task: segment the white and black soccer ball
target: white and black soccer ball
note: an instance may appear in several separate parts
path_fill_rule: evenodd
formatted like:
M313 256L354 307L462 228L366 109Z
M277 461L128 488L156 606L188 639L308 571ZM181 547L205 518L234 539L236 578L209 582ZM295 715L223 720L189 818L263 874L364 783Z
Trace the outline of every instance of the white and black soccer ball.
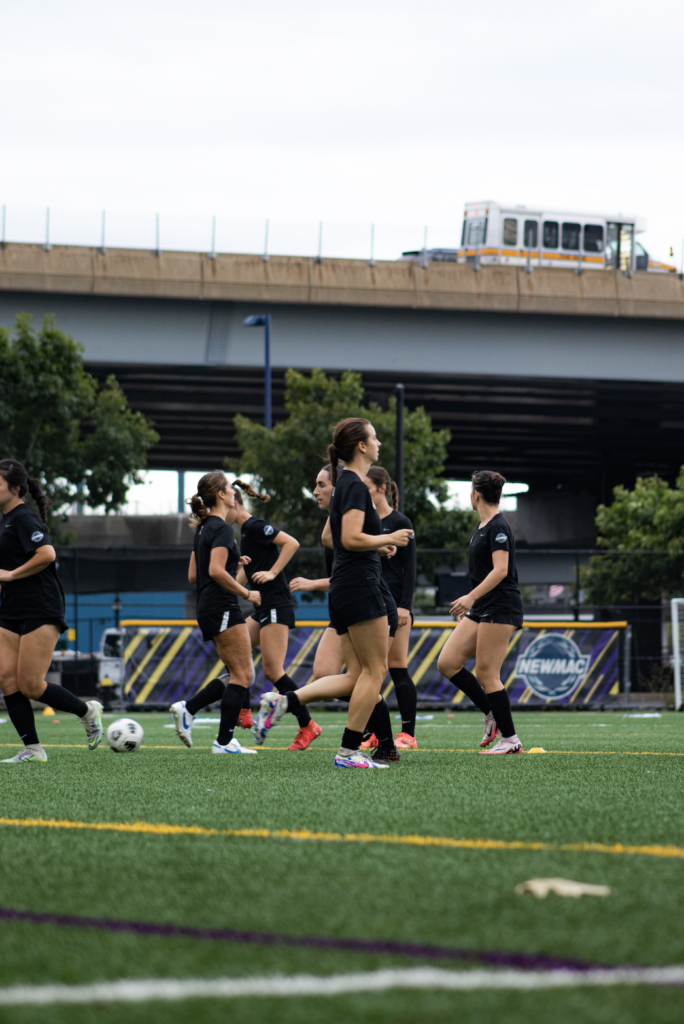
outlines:
M114 752L134 752L138 750L144 737L144 731L141 725L135 720L123 718L115 721L108 726L106 735L108 743Z

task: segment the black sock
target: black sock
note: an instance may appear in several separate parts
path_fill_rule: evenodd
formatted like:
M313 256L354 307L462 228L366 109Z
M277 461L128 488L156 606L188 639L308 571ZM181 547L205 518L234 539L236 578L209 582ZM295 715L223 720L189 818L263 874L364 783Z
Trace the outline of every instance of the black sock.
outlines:
M375 705L368 722L368 728L372 729L378 741L380 747L385 748L394 748L394 742L389 709L384 697Z
M189 714L195 715L201 710L209 705L222 699L225 687L225 684L218 678L212 680L204 687L186 701L186 708Z
M341 747L355 751L359 751L358 750L362 741L363 733L352 730L346 727L344 731L341 743Z
M389 673L393 681L397 701L402 721L402 731L411 736L415 736L415 727L417 703L417 691L407 668L390 668Z
M298 721L300 728L305 728L311 721L311 716L306 706L302 706L297 699L297 704L298 710L293 708L292 712ZM296 690L297 684L285 673L275 684L276 689L281 693L285 694Z
M43 703L53 708L66 713L72 713L81 718L85 716L88 710L86 703L80 698L67 689L57 684L47 683L45 690L39 699Z
M233 734L244 701L244 687L231 683L225 688L221 701L221 718L217 740L220 745L225 746L233 739Z
M467 668L462 668L459 672L452 676L450 680L454 685L465 693L476 707L486 715L491 711L488 696L475 676Z
M29 698L20 692L17 692L4 697L8 715L15 729L25 746L32 744L39 744L35 723L34 712Z
M501 690L488 693L490 707L503 738L509 738L515 734L515 730L512 717L508 691L505 688Z
M245 690L245 696L244 694L242 709L244 710L251 709L251 691L249 686Z

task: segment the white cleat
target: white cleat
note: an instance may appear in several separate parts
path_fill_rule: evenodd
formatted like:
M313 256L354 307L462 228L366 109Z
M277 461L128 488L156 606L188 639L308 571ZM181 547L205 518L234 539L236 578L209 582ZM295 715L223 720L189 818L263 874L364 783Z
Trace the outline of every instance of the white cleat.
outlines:
M177 735L183 744L190 748L193 746L192 733L192 728L194 717L186 710L186 701L178 701L171 705L169 710L173 717Z
M251 748L243 747L235 737L226 745L220 745L216 739L212 746L212 754L257 754L256 750Z
M349 755L338 753L335 758L334 766L338 768L368 768L372 769L383 768L389 768L389 764L376 762L364 752L358 751Z
M43 749L41 752L26 747L14 756L6 759L2 759L0 763L20 764L25 762L34 761L42 763L46 763L48 759L46 752Z
M484 732L483 737L480 743L480 748L485 748L491 744L499 733L499 728L495 720L492 712L490 711L484 718Z
M280 721L287 711L287 697L276 692L272 692L262 695L260 706L252 730L254 741L257 745L262 745L266 737L268 731Z
M502 737L495 746L487 750L482 750L478 753L485 755L516 754L523 752L522 744L515 733L512 737L504 738Z
M84 724L88 741L88 748L91 750L95 749L101 742L104 732L102 719L103 705L98 701L94 700L90 700L85 702L88 709L86 714L82 720Z

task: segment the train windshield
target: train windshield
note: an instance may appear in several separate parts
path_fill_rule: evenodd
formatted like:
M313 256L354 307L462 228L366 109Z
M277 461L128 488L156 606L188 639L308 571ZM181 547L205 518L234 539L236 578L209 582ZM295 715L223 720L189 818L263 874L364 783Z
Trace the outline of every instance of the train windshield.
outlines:
M485 243L486 238L487 218L478 218L467 221L467 237L466 241L468 245L478 246Z

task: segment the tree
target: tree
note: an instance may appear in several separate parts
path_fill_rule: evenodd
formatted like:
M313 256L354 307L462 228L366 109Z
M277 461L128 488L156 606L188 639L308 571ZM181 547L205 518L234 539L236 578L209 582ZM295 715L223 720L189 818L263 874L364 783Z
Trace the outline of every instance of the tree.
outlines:
M394 474L396 456L395 443L396 403L393 395L386 410L376 403L363 405L364 392L361 374L350 371L343 373L339 379L327 376L321 369L314 369L309 376L290 369L286 374L285 405L289 416L271 430L240 415L235 417L237 438L242 457L231 465L239 472L254 475L272 495L269 512L275 520L284 524L304 544L316 545L320 542L321 516L314 502L305 498L313 488L316 476L327 460L326 453L334 425L344 417L363 416L372 422L382 443L380 463ZM448 496L446 484L442 476L450 434L449 430L433 430L430 418L422 406L405 414L405 511L416 527L419 544L437 547L462 547L468 544L473 521L472 513L442 508Z
M664 597L681 595L684 589L682 577L684 570L684 466L673 488L660 477L638 478L633 492L620 485L613 489L614 500L610 506L598 505L595 521L599 531L597 545L617 551L667 552L660 554L595 556L581 577L587 600L593 604L633 604L658 602Z
M0 329L0 458L12 457L23 463L31 475L40 478L46 487L56 512L77 498L91 507L104 506L107 511L118 510L125 500L128 486L141 481L140 470L146 466L148 449L160 439L143 415L132 411L114 376L110 376L102 389L83 366L82 347L58 329L52 316L46 316L40 334L33 331L30 315L21 313L17 316L15 330Z

